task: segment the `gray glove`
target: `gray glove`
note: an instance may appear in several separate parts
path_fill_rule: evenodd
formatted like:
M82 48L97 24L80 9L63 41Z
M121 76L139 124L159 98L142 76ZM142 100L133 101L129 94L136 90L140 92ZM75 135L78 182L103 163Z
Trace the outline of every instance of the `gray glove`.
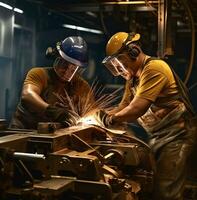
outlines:
M111 115L107 114L104 110L101 110L96 113L96 114L98 118L103 124L105 127L109 127L109 126L113 125L113 115Z
M48 118L55 122L62 122L60 123L64 122L68 124L69 126L74 125L76 125L77 121L79 117L80 116L75 113L71 111L66 109L66 108L53 105L49 105L46 109L45 113Z

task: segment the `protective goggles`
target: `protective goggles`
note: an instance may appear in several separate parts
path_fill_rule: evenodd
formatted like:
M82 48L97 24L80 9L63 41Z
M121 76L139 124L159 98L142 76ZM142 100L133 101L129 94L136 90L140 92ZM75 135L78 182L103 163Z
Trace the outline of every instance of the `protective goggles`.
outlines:
M118 76L120 75L124 77L125 77L125 75L129 73L127 69L125 67L121 60L120 60L118 55L112 55L114 56L109 56L105 58L102 62L114 76Z

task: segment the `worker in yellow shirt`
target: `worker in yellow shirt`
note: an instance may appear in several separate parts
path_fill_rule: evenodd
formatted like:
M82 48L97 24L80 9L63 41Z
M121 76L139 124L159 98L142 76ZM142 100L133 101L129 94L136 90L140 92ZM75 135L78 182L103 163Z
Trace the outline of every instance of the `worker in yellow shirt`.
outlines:
M187 161L195 141L195 115L187 93L187 89L175 73L166 62L160 59L151 57L143 53L140 47L140 34L134 33L118 32L110 38L106 46L106 51L107 57L103 60L103 64L109 69L114 76L121 76L126 79L125 91L122 100L117 108L107 114L100 112L100 116L106 126L112 126L117 123L125 122L133 122L137 120L140 125L146 130L150 138L149 143L156 161L156 168L154 190L152 199L159 200L177 200L182 199L185 177L186 177Z
M33 68L28 72L24 82L20 101L18 105L15 113L11 121L10 126L12 128L37 129L38 122L59 122L64 123L65 126L69 126L75 124L77 116L81 114L82 108L87 101L90 90L89 84L80 76L78 72L79 68L87 67L88 63L88 57L87 44L83 38L76 36L66 37L63 41L57 43L56 47L47 53L55 57L53 67L37 67Z

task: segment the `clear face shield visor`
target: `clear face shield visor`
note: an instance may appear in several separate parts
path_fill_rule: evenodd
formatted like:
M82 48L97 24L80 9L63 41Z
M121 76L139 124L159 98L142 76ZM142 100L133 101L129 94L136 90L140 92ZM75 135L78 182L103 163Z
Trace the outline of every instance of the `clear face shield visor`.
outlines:
M55 66L55 70L56 74L60 77L61 80L70 82L73 77L78 70L79 68L79 66L73 64L63 60L64 59L61 59L58 64L58 65Z
M79 66L73 65L69 65L63 77L65 81L66 79L69 83L79 68Z
M118 57L119 56L109 56L105 58L102 62L114 76L121 76L126 79L128 79L129 73L129 72L126 68L122 62Z

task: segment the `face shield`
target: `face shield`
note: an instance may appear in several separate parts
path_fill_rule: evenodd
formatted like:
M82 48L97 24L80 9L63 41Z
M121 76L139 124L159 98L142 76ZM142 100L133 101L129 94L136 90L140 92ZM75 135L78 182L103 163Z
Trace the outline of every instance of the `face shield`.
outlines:
M105 58L102 62L109 71L115 76L121 76L127 80L131 79L130 78L130 74L128 70L126 68L123 63L120 59L120 56L118 55L114 56L109 56Z
M77 71L79 67L79 66L73 64L66 61L62 59L60 59L58 63L56 63L58 64L54 66L55 71L58 76L62 81L66 81L70 82L73 77Z

